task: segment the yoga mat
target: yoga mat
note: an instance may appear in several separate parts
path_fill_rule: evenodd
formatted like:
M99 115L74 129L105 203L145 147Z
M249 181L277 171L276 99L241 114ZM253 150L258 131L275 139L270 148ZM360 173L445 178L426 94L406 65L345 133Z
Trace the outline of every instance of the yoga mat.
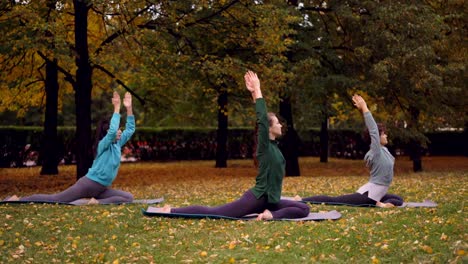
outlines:
M413 208L422 207L437 207L437 203L434 202L429 200L425 200L422 202L405 202L400 206L395 206L400 208L405 207ZM321 202L302 201L298 201L300 202L314 204L336 205L348 206L359 207L377 207L376 205L370 204L360 204L358 205L354 204L350 204L334 202L325 202L327 203ZM294 200L294 198L292 197L281 197L281 199L288 200Z
M67 203L65 202L61 202L39 201L4 201L6 200L0 201L0 204L47 204L68 205L76 205L78 206L83 205L87 205L88 200L90 199L80 199L75 201ZM155 204L160 203L164 201L164 198L160 197L162 198L150 199L138 199L134 200L130 203L100 203L96 205L98 205L127 204ZM6 199L9 197L5 198Z
M196 214L174 213L162 213L160 208L150 206L147 210L142 209L142 213L146 216L152 217L156 216L159 217L176 218L197 219L207 219L205 218L214 219L239 220L255 220L258 214L250 214L240 218L224 216L217 215L203 214ZM335 220L341 218L341 213L335 210L334 211L311 213L309 215L303 218L297 218L291 219L287 218L281 219L274 219L269 221L312 221L331 220Z
M404 202L403 205L399 206L400 207L408 207L412 208L419 207L437 207L437 203L434 202L430 200L425 200L422 202Z
M0 205L3 204L49 204L66 205L74 205L74 204L62 202L58 202L42 201L0 201Z

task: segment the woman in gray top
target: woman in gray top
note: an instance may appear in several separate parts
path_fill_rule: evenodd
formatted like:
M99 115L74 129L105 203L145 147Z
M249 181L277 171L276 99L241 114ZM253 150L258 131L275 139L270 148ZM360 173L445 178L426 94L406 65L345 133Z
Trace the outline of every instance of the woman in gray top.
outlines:
M364 99L357 94L352 97L354 104L363 114L365 122L370 139L370 149L365 156L366 165L370 168L370 176L369 181L358 189L356 193L333 197L321 195L303 198L302 201L306 202L317 203L343 204L356 205L375 205L379 207L391 207L403 205L403 199L397 195L387 194L388 189L393 179L393 170L395 159L385 146L388 142L385 127L381 125L377 125L370 112ZM301 198L296 195L295 200L301 200Z

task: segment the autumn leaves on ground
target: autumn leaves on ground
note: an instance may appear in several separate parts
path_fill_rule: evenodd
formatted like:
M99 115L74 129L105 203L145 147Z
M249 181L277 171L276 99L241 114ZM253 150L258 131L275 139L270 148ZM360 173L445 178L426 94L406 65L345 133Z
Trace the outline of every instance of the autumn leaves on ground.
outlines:
M339 210L343 217L336 221L308 222L254 222L219 220L189 220L146 217L141 214L142 205L89 206L27 205L0 205L0 263L14 262L19 263L203 263L445 263L462 263L467 260L468 243L466 229L467 216L465 202L467 195L465 185L468 173L468 157L426 157L423 161L425 173L411 173L411 161L404 157L398 157L396 164L394 181L390 191L402 196L408 201L418 202L427 199L437 202L438 208L398 208L390 209L311 205L311 211ZM166 203L176 206L195 204L215 205L232 201L253 185L256 171L250 160L229 161L227 169L215 169L213 161L176 162L172 163L138 163L122 164L118 177L113 186L133 193L136 199L164 197ZM331 160L327 164L319 163L317 158L304 158L300 160L302 177L285 177L283 192L284 196L323 194L335 195L354 192L359 186L367 181L368 173L360 160ZM22 196L38 192L49 193L61 191L75 182L75 166L61 166L59 176L39 176L40 168L0 169L0 198L13 194Z

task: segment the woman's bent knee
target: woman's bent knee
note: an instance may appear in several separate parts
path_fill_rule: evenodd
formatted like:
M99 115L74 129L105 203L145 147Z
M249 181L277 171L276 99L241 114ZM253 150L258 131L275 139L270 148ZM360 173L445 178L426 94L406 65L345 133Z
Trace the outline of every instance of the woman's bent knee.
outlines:
M132 194L131 193L127 193L126 200L127 198L127 202L133 202L134 198Z

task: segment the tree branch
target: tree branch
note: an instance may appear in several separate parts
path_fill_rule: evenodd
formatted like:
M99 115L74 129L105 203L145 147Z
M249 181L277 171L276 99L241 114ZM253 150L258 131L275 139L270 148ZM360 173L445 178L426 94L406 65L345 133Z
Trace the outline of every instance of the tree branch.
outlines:
M328 12L332 12L334 11L330 8L314 7L302 7L299 9L307 11L321 12L325 13Z
M104 46L110 43L120 36L127 32L129 30L125 29L121 29L115 32L104 40L99 46L94 53L96 55L97 55L102 51ZM150 7L151 6L146 6L146 7L135 14L135 16L130 19L127 23L128 24L132 23L133 21L143 13L147 11Z
M239 0L234 0L232 1L218 10L219 11L214 12L211 14L205 17L199 19L191 23L185 24L186 27L188 27L202 22L206 20L208 20L222 13L228 9L235 4L239 2Z
M59 71L60 72L65 75L65 80L69 82L74 88L76 84L76 83L74 79L72 74L71 74L63 68L58 65L55 61L51 60L40 51L37 51L38 55L45 60L50 63L54 63Z
M137 98L142 105L146 104L145 103L145 100L144 100L139 96L129 87L121 80L117 78L116 77L115 75L101 65L94 64L93 67L103 72L113 79L120 85L123 87L136 98Z
M391 91L391 95L394 97L403 113L403 114L406 118L410 119L411 117L409 116L408 109L405 108L399 98L396 92L393 87L392 85L390 89Z
M217 16L231 7L235 4L239 2L239 0L234 0L222 7L218 10L204 17L200 18L195 21L190 23L184 24L185 27L189 27L203 22ZM155 21L149 21L144 24L136 25L140 28L151 29L155 30L156 29L156 25L153 22Z

